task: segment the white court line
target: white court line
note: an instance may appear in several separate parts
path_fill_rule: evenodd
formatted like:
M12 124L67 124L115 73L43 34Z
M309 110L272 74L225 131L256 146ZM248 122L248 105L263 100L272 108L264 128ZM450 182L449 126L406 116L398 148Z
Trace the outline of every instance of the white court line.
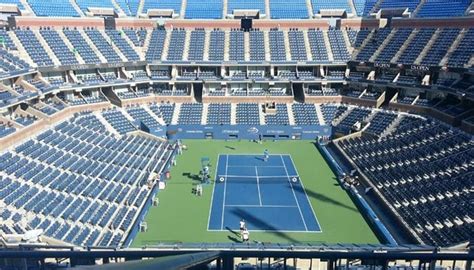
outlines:
M247 165L249 166L245 165L232 165L227 167L245 167L243 168L250 167L261 167L276 168L282 168L285 166L275 166L277 165L273 166L272 165L266 166L255 166Z
M224 191L223 200L222 204L223 204L222 210L221 221L221 230L223 229L225 206L226 190L226 185L227 181L225 181L224 184ZM226 166L225 173L227 176L227 172L228 156L230 155L226 155Z
M257 186L259 201L260 206L262 206L261 193L260 194L259 179L257 167L255 167L256 177L257 182Z
M227 205L224 207L250 207L248 208L255 207L263 207L280 208L278 207L285 208L295 208L298 206L294 205Z
M285 178L285 179L289 177L297 177L297 175L294 176L290 175L279 175L275 176L259 176L257 177L261 179L272 178ZM229 178L227 177L236 178L252 178L252 180L258 176L251 176L233 175L219 175L222 177Z
M212 210L213 202L214 193L217 180L217 176L219 165L220 154L218 154L215 170L214 184L213 186L210 205L208 216L208 221L207 228L209 228L210 224L210 219Z
M280 157L285 167L285 170L287 174L288 180L289 184L290 182L291 189L292 191L300 213L301 218L304 224L306 231L308 231L308 229L304 218L298 201L296 196L295 192L291 183L290 176L289 177L288 172L282 155L280 155Z
M313 215L316 221L319 228L319 232L322 232L322 228L320 224L316 214L311 203L307 194L302 180L300 176L300 183L303 190L306 196L306 198L310 206L313 213ZM298 172L294 162L291 156L292 155L288 155L291 161L292 165L295 170L295 171L299 176L299 172Z

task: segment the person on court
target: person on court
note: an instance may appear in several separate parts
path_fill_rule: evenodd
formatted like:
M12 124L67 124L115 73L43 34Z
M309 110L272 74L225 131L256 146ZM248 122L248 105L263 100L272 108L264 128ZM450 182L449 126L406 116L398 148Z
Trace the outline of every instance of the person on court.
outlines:
M240 222L240 233L242 234L245 229L246 229L246 225L244 219L241 219Z
M268 161L269 157L269 154L268 149L265 149L263 154L264 156L264 160L265 162Z
M245 229L242 234L242 242L248 242L249 240L249 231L246 229Z

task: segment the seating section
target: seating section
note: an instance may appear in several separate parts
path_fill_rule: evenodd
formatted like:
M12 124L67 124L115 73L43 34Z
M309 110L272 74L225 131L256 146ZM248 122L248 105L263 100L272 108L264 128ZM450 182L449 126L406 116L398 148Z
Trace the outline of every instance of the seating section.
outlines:
M17 130L10 124L0 123L0 138L2 138L7 136L15 132Z
M412 29L402 28L401 29L395 30L393 31L397 31L395 33L390 40L377 57L375 61L377 62L390 63L392 58L393 58L400 49L412 32Z
M186 32L185 30L173 30L171 34L170 44L169 44L167 60L174 61L182 61L183 59L183 55L185 42Z
M164 30L158 29L154 29L151 37L149 46L145 57L147 61L160 61L162 56L163 49L166 37L166 31Z
M342 31L334 29L330 29L328 32L328 35L335 63L336 62L347 62L351 57L346 46Z
M319 14L321 9L328 10L334 10L332 9L342 10L346 11L348 13L352 13L352 10L349 4L349 0L311 0L311 2L313 9L313 13L315 14Z
M424 49L436 30L433 28L423 28L418 30L414 37L408 45L406 49L403 51L398 60L397 63L404 64L412 64L417 58L421 53L423 49Z
M469 28L465 33L463 38L460 42L456 48L449 57L448 64L448 66L453 67L462 67L467 64L474 53L474 46L471 45L474 44L474 28Z
M0 77L6 76L9 75L19 74L28 70L31 68L30 65L23 60L9 53L9 52L2 48L0 48Z
M143 6L143 13L148 13L146 12L150 9L172 9L175 13L180 14L181 10L182 0L162 0L158 1L154 0L145 0Z
M438 66L443 57L445 56L449 48L454 41L457 37L460 31L460 29L447 28L442 30L439 34L437 38L421 62L422 65L433 66Z
M158 117L162 118L167 125L171 124L171 123L175 108L175 104L173 103L162 103L158 104L156 103L149 106L150 110Z
M113 0L74 0L83 12L87 12L89 7L90 8L94 7L97 8L108 8L115 9L113 4L111 1Z
M293 106L292 107L295 123L297 125L318 125L319 123L318 119L317 118L316 108L314 104L304 103L295 103L291 105Z
M24 10L24 7L20 0L0 0L0 4L13 4L17 5L18 8L22 10L23 8Z
M129 61L138 61L141 59L140 58L137 53L125 39L125 34L123 31L115 30L106 30L107 35L114 44L126 58Z
M0 156L0 170L3 174L0 178L0 198L4 203L2 210L2 217L5 224L17 223L26 224L25 229L42 229L46 236L76 245L89 246L118 246L127 234L151 191L146 184L151 173L160 173L171 154L168 148L168 143L135 136L116 138L109 133L96 117L90 114L79 115L47 131Z
M223 12L223 0L187 0L187 4L185 16L186 19L218 19L222 18Z
M381 0L381 2L379 6L379 9L386 9L403 8L408 8L409 11L411 11L415 10L418 5L420 1L418 0Z
M249 32L250 57L250 61L262 62L265 61L265 43L264 34L263 32L258 30L254 30Z
M307 56L306 49L303 32L298 30L292 30L288 31L288 36L290 47L291 56L291 60L296 61L308 61Z
M73 52L78 53L85 62L85 63L90 64L97 64L101 63L101 61L97 55L82 36L78 30L64 29L63 32L64 34L72 45L73 47Z
M218 61L220 62L224 60L225 42L225 32L220 30L212 30L210 34L209 48L208 53L209 51L209 56L208 56L210 61Z
M370 133L372 134L379 135L380 135L387 130L387 129L397 117L397 115L393 113L381 112L377 112L373 118L371 119L369 127L364 131Z
M224 124L231 124L231 104L229 103L210 103L208 107L207 124L223 125Z
M469 190L472 186L473 168L472 160L474 156L472 136L434 121L404 117L404 119L395 132L380 140L367 137L349 139L339 143L343 150L363 172L374 186L377 196L382 196L388 203L390 207L425 244L440 246L451 246L462 242L469 241L472 235L472 205L470 205Z
M328 54L324 39L324 33L320 30L310 29L307 34L310 45L313 61L320 62L328 62L329 60Z
M205 45L205 33L204 29L196 29L191 32L190 41L189 45L188 60L195 61L203 60L204 49Z
M229 43L229 60L232 61L244 61L245 59L245 49L244 42L245 44L244 36L244 32L240 30L232 30L231 32L230 30Z
M271 114L267 113L265 116L265 121L266 125L290 125L289 120L288 113L287 104L281 103L283 104L276 104L276 112L275 114Z
M103 112L102 115L110 124L116 131L122 135L129 132L136 130L136 129L124 115L122 112L116 109L112 109Z
M306 0L292 0L291 2L284 0L269 0L270 4L270 13L272 19L307 19L309 16L306 3Z
M44 16L55 17L79 17L79 15L72 5L69 1L45 0L27 0L29 5L37 16L46 17Z
M203 105L202 103L183 103L181 106L178 121L179 124L195 124L200 125L202 117Z
M269 36L269 41L270 51L271 61L282 62L286 61L286 51L283 31L274 29L272 29L272 30L268 32Z
M365 120L369 115L371 112L370 110L362 108L354 108L341 120L337 126L339 128L343 130L350 130L357 122L361 122Z
M369 16L371 12L378 0L353 0L354 6L356 10L357 15L360 16Z
M136 107L131 107L127 109L127 113L133 118L140 121L148 127L148 128L153 129L158 128L161 126L155 118L143 108L138 106Z
M463 16L472 1L468 0L457 0L453 1L433 0L426 0L421 7L416 15L418 17L444 17Z
M384 42L392 30L388 28L384 28L376 32L374 32L371 38L366 44L360 51L357 55L356 58L357 61L368 61L377 50Z
M36 37L32 30L26 30L18 29L14 31L16 35L27 52L29 56L33 61L33 62L39 66L52 66L54 65L52 60L47 53L39 41Z
M259 104L257 103L238 103L236 107L236 122L237 124L248 125L260 125L260 111Z
M147 30L141 29L122 29L123 33L131 40L135 47L143 47L144 45L147 34Z
M229 14L233 14L234 10L259 10L260 14L265 14L265 1L263 0L228 0L227 3L227 13Z
M112 46L105 38L102 34L102 33L95 29L86 29L85 32L90 39L104 57L106 58L107 62L112 63L117 63L122 61L118 54L117 54Z
M43 29L39 31L41 35L47 43L52 50L56 57L58 58L62 65L73 65L79 63L74 54L67 46L63 40L55 30L47 30Z

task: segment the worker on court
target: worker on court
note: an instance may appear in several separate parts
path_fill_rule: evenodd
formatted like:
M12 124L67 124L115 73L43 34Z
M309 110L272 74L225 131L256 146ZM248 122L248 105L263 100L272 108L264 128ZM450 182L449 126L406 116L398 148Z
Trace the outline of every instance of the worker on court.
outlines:
M269 154L268 149L265 149L263 154L264 156L264 161L267 162L269 158Z

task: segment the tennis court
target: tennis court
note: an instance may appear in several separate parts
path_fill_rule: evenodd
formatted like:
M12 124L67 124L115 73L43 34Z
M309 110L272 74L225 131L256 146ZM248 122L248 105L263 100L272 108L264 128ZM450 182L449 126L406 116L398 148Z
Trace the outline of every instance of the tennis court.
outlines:
M244 219L249 230L256 231L321 232L320 226L290 155L270 155L268 160L264 161L263 156L257 154L219 155L215 179L216 179L211 200L211 208L208 225L208 231L239 230L239 219Z

